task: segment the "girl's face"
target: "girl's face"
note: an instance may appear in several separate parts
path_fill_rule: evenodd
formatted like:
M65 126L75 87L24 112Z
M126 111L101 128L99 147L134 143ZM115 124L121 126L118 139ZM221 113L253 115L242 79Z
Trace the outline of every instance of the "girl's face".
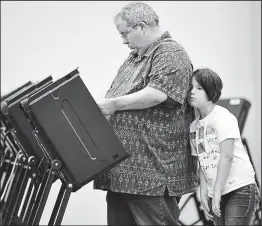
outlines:
M190 105L195 108L198 109L205 108L209 103L208 97L205 91L201 86L196 80L194 76L192 79L192 89L188 100Z

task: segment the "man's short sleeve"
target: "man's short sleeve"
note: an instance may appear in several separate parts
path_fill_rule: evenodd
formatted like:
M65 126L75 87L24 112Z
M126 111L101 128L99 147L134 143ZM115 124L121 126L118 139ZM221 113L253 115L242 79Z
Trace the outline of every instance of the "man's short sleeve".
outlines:
M159 51L155 56L152 62L152 69L150 75L150 81L148 85L149 86L165 93L169 97L183 105L186 98L193 69L190 60L185 51L181 50L176 51L171 49L172 50Z

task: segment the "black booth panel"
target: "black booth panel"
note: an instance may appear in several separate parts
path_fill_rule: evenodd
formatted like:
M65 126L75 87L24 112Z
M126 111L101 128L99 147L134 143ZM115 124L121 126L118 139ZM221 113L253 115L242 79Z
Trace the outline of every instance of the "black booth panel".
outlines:
M25 153L28 157L32 156L36 156L39 161L44 155L42 151L33 134L34 128L30 121L27 117L24 111L20 108L19 104L15 104L17 105L13 105L9 108L9 112L12 118L13 118L12 123L13 127L14 127L16 132L16 136L23 147Z
M97 105L86 87L80 77L76 75L66 81L64 81L55 88L51 90L46 90L45 94L39 97L35 100L29 100L29 105L37 121L54 147L57 154L73 176L78 184L82 184L86 183L92 179L100 172L116 164L129 156Z
M31 84L32 86L32 82L30 81L28 82L12 91L2 96L1 97L1 101L2 101L8 98L16 93L20 91L26 87L30 86Z
M32 156L36 156L39 161L44 155L39 145L33 135L34 128L28 117L26 113L23 109L21 105L21 101L27 98L43 88L51 84L52 82L52 77L50 76L43 80L25 87L12 95L7 99L5 101L7 104L4 110L5 116L12 126L14 130L16 137L21 145L25 153L28 157Z

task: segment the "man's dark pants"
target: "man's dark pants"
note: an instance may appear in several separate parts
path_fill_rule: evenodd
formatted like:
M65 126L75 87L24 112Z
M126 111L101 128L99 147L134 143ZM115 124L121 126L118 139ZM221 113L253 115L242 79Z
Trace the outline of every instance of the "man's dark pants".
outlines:
M164 196L154 196L138 195L119 193L108 191L106 199L107 201L107 217L108 225L179 225L178 220L180 213L178 203L180 198L176 197L168 196L168 193L166 189Z

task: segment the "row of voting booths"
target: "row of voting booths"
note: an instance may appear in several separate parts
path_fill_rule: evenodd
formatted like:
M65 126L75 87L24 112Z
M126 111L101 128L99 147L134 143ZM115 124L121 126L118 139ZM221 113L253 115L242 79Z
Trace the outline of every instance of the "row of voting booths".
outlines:
M62 221L71 192L75 192L104 172L129 157L124 148L97 105L80 77L78 69L76 69L54 82L51 75L36 83L28 82L9 93L1 97L1 163L0 167L1 183L0 193L1 197L0 209L1 219L1 224L8 225L39 225L40 220L52 185L57 180L61 180L61 185L48 225L61 225Z

